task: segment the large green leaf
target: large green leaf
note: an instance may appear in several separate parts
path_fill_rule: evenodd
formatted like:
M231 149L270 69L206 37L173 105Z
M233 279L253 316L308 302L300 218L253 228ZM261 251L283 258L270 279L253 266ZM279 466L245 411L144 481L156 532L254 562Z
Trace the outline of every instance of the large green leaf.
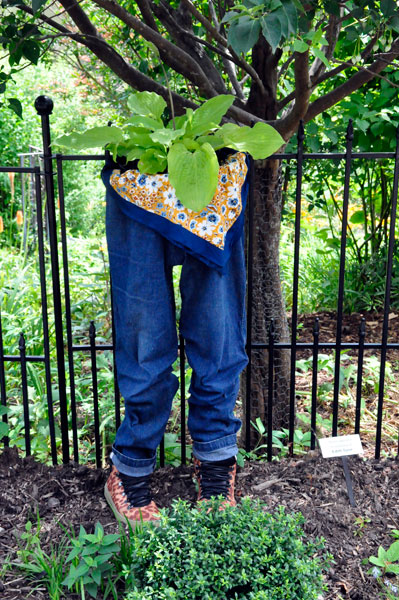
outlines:
M394 15L390 18L389 25L396 33L399 33L399 17L398 15Z
M155 131L150 135L150 139L163 145L169 146L171 143L173 141L186 133L184 128L174 130L170 129L163 128Z
M274 53L280 41L281 37L281 23L279 18L277 14L273 12L266 15L260 19L263 34L265 38L270 45Z
M353 213L350 218L349 221L354 224L361 224L365 223L365 214L363 210L360 210Z
M194 112L192 108L187 108L185 112L185 114L178 116L175 117L174 122L176 128L182 128L186 129L191 123ZM173 122L171 119L167 125L168 130L173 128Z
M129 125L126 129L128 133L128 139L125 143L129 145L130 147L134 145L144 147L150 147L155 145L153 141L151 136L153 132L146 132L145 129L141 129L130 126Z
M9 433L9 426L7 423L0 421L0 438L1 438Z
M335 0L324 0L323 5L327 13L332 14L339 17L340 15L340 4Z
M208 143L216 150L223 148L224 144L224 142L223 138L217 135L205 135L197 138L197 140L196 140L199 144Z
M246 53L253 47L259 38L260 28L259 20L250 18L248 15L243 15L238 19L233 21L230 25L228 33L228 44L238 53L242 52Z
M165 152L158 148L150 148L142 154L138 164L139 171L143 173L152 174L159 173L164 171L167 165L167 161Z
M119 128L115 127L102 126L100 127L95 127L84 132L82 134L76 133L61 136L55 140L55 143L60 146L70 149L79 150L88 148L103 147L109 143L118 143L123 141L123 133Z
M393 16L396 12L398 7L397 8L397 4L398 3L393 0L381 0L381 10L384 16L387 17Z
M9 98L8 100L9 108L10 108L16 113L18 117L22 118L22 105L20 101L16 98Z
M35 13L45 4L47 0L32 0L32 7L33 13Z
M125 157L127 163L128 162L133 161L137 159L140 159L143 154L149 149L147 148L142 148L138 146L134 146L130 147L123 144L116 145L115 151L114 153L112 146L109 146L110 151L112 152L115 160L117 156L121 156Z
M26 40L22 45L22 52L23 56L31 62L36 65L40 57L41 49L39 45L36 41L30 40Z
M155 119L141 115L134 115L129 119L129 123L133 126L140 126L154 131L154 130L165 127L160 119Z
M392 543L390 547L388 548L386 556L388 561L390 562L394 562L398 561L399 563L399 540L393 543Z
M290 27L288 18L287 17L286 12L284 11L282 6L280 6L277 10L273 11L273 15L279 18L281 29L281 35L284 39L288 37Z
M219 166L215 152L211 146L207 143L202 144L200 149L191 152L181 143L176 143L170 149L168 155L168 170L170 183L175 188L176 194L179 199L186 207L195 211L200 211L211 202L217 187Z
M233 103L234 101L234 96L230 95L219 95L208 100L197 109L194 113L192 119L190 133L196 135L202 135L219 124L222 118Z
M284 141L278 132L272 127L265 123L257 122L254 127L243 126L243 127L230 123L223 125L217 133L223 137L226 146L240 151L247 152L255 159L264 159L271 155L275 152L283 145Z
M292 48L294 52L295 51L301 53L305 52L309 50L309 46L308 45L305 41L301 40L294 40Z
M288 29L287 33L283 33L287 38L290 33L295 34L297 30L298 26L297 11L294 2L291 0L281 0L282 6L279 10L285 14L288 25Z
M127 102L128 106L133 113L143 116L153 117L155 119L159 119L167 105L164 99L155 92L142 91L144 92L137 92L130 95Z
M320 48L313 47L312 46L311 51L326 67L329 67L329 62L325 55Z

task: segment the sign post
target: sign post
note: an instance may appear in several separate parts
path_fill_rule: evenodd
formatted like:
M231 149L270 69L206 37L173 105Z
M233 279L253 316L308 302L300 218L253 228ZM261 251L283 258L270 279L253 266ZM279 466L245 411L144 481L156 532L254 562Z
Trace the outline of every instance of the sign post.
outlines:
M355 507L356 505L354 497L353 488L351 477L348 464L348 456L363 454L363 450L359 434L352 434L354 435L338 436L327 438L322 438L318 440L323 458L336 458L341 457L346 483L349 498L351 506Z

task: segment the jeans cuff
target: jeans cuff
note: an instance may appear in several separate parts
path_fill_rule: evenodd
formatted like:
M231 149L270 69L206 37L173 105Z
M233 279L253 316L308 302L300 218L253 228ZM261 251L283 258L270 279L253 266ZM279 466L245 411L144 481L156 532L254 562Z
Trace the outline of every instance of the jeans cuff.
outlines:
M119 472L126 475L136 477L148 475L153 472L156 464L156 454L153 458L147 459L136 459L125 456L113 448L110 457L113 464Z
M238 449L236 441L236 433L207 442L199 442L193 441L193 456L199 460L214 461L224 460L232 457L238 455Z

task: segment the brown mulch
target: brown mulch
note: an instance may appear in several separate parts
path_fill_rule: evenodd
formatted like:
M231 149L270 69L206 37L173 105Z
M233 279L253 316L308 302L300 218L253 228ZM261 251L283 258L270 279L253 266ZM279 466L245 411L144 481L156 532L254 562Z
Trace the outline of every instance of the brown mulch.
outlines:
M325 578L329 588L323 599L377 600L379 589L373 577L367 574L370 565L363 565L362 560L377 553L379 544L387 548L394 540L389 534L391 528L399 529L399 461L388 459L380 462L352 457L349 462L354 488L356 507L352 509L348 499L342 466L338 459L323 460L316 451L301 459L287 459L270 463L248 463L238 472L237 497L248 495L262 499L272 512L278 505L285 505L289 511L301 511L306 518L305 531L310 537L323 536L326 540L326 550L332 553L335 561ZM118 531L117 527L103 497L103 488L107 475L106 471L73 464L51 467L35 462L32 458L20 459L15 449L6 449L0 456L0 566L8 556L14 559L18 541L29 518L35 523L35 512L39 509L44 548L60 539L62 532L57 523L72 524L77 532L81 523L89 531L93 530L96 522L101 521L107 533ZM153 478L153 489L156 501L162 506L169 506L173 498L179 496L194 503L195 492L190 465L174 468L169 466L155 471ZM36 600L48 600L45 590L37 590L29 597L32 588L17 571L8 571L0 582L0 599L5 600L20 600L30 597ZM69 600L77 597L70 593Z
M369 311L365 311L361 313L343 314L341 334L342 333L342 343L359 343L359 328L362 316L365 318L365 343L381 343L382 339L383 325L383 321L384 317L383 312ZM330 342L335 343L336 339L337 316L336 312L326 311L322 311L317 313L302 315L298 315L298 342L313 342L313 329L316 316L319 320L319 342L325 343ZM388 343L399 343L399 311L393 309L389 312L388 319ZM399 358L399 350L388 349L387 354L387 360L396 362ZM311 350L301 350L297 352L297 357L310 356ZM380 351L375 349L365 351L365 356L372 355L380 356ZM288 321L291 326L291 316L288 312ZM327 353L332 351L321 349L320 352ZM350 350L349 354L356 354L356 351Z

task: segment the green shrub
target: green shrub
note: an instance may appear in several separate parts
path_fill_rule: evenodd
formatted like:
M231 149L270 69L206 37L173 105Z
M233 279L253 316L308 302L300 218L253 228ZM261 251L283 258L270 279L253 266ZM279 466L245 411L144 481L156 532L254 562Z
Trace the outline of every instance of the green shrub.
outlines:
M170 511L162 511L162 519L159 527L137 530L132 538L131 563L125 573L128 593L125 600L188 600L244 599L249 600L309 600L318 598L325 587L323 583L323 570L328 567L331 557L327 554L321 555L325 541L306 539L302 526L305 520L301 514L286 514L282 506L274 515L265 512L265 506L246 497L238 507L228 507L223 511L218 510L219 500L212 501L212 511L205 502L201 510L194 508L190 509L187 502L180 500L175 501Z

